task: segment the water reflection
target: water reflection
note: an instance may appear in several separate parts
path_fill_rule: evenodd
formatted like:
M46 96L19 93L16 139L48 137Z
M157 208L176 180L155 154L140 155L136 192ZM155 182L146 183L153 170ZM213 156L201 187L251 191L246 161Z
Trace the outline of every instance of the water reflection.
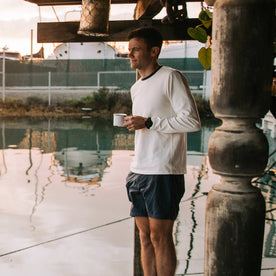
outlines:
M111 152L113 149L120 150L132 150L134 147L134 134L122 128L113 128L110 121L97 120L73 121L48 120L41 121L39 120L2 121L2 135L1 139L2 145L2 151L1 174L6 173L7 169L5 161L4 149L28 149L28 154L29 164L25 171L28 176L33 166L33 161L32 150L39 149L42 159L44 154L50 153L53 154L61 175L65 177L66 181L77 183L96 184L101 180L105 168L109 166L111 161ZM213 130L213 124L205 126L203 131L189 134L188 145L189 151L196 152L207 152L208 142L210 136Z
M265 239L264 244L264 256L270 258L276 258L276 162L274 161L269 169L265 173L264 175L256 180L255 181L256 186L261 189L265 198L266 204L266 221L268 226L267 228L268 232Z
M122 128L114 128L111 121L97 120L27 120L23 119L15 121L0 120L0 125L2 129L0 140L1 151L0 158L0 175L2 183L6 183L6 189L11 189L9 196L14 197L13 193L27 194L28 201L31 197L31 206L26 207L28 214L30 231L35 232L43 220L40 216L40 222L37 221L38 210L43 208L45 201L63 185L67 192L60 192L61 196L72 196L75 201L76 194L81 196L81 203L86 197L89 207L91 203L91 197L96 201L95 195L108 175L113 164L114 152L133 150L134 146L134 134ZM209 138L218 122L208 122L203 124L202 131L188 134L188 173L186 177L187 189L181 204L181 211L175 225L174 235L179 257L178 275L202 272L204 262L198 263L198 259L202 260L203 256L204 215L206 196L212 185L218 182L219 177L212 174L208 161L207 151ZM261 188L265 197L267 206L266 221L266 230L264 244L264 257L269 258L276 258L276 252L276 168L275 164L276 158L276 140L268 137L271 150L271 154L267 172L255 181L255 185ZM10 188L11 183L19 182L17 190ZM17 208L9 203L6 207L0 206L1 210L5 208ZM75 216L79 215L76 209ZM53 206L57 202L52 202Z
M83 122L70 121L66 122L58 121L32 121L23 120L15 122L13 121L8 122L2 121L2 135L1 139L2 147L1 174L7 173L7 169L5 159L5 149L28 149L28 166L25 172L28 176L33 166L33 161L32 150L39 149L42 159L44 154L50 153L53 154L61 173L69 181L91 184L93 182L97 182L101 179L104 169L108 166L112 148L114 146L118 148L122 145L125 149L129 149L133 148L133 144L132 140L133 134L128 135L124 134L123 141L120 132L113 129L108 121L101 124L98 122Z
M192 170L197 174L196 179L197 177L197 183L195 184L193 192L190 199L190 208L191 216L192 226L190 234L190 248L188 249L186 261L186 266L184 272L185 275L188 272L189 266L190 261L192 257L192 253L194 246L194 234L196 233L197 223L195 211L196 207L196 201L199 197L208 195L206 194L208 193L200 193L202 181L203 177L207 177L208 173L207 156L203 155L202 158L202 163L200 167L200 168Z

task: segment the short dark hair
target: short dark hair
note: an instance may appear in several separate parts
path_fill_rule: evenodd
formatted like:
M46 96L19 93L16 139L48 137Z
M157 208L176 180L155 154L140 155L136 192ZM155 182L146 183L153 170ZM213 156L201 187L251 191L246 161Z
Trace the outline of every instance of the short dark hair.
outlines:
M144 39L144 40L147 45L149 50L153 47L159 47L161 51L161 49L163 41L163 38L160 32L154 28L150 27L144 27L131 31L128 35L128 40L135 38L140 38Z

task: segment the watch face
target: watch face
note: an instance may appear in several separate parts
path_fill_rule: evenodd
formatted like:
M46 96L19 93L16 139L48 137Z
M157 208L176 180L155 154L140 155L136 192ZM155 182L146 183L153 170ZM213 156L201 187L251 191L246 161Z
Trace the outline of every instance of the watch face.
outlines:
M145 125L148 129L152 126L153 123L150 117L146 120Z

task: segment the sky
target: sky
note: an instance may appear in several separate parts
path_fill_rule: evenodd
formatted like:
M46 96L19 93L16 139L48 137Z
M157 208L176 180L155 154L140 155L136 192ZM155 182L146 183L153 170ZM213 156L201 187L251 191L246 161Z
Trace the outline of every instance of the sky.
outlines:
M81 6L76 5L68 6L54 6L54 11L51 6L43 7L39 7L36 5L23 0L0 0L0 50L1 52L3 47L7 46L8 50L21 53L21 55L26 55L31 53L31 34L33 29L33 53L36 53L43 46L45 50L45 57L51 54L53 50L58 44L48 43L42 45L42 44L37 43L37 22L54 22L61 21L80 20L80 14ZM131 20L132 18L135 5L120 5L111 5L110 20ZM200 3L188 3L189 18L197 17L200 10ZM166 15L163 9L159 16L161 18Z

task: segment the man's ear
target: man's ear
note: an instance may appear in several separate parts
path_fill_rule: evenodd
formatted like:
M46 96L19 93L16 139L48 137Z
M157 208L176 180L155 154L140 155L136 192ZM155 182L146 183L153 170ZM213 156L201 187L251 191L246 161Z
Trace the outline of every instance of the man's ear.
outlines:
M160 53L160 48L156 46L155 46L153 47L152 47L151 51L152 55L153 55L157 57L158 57L158 56Z

